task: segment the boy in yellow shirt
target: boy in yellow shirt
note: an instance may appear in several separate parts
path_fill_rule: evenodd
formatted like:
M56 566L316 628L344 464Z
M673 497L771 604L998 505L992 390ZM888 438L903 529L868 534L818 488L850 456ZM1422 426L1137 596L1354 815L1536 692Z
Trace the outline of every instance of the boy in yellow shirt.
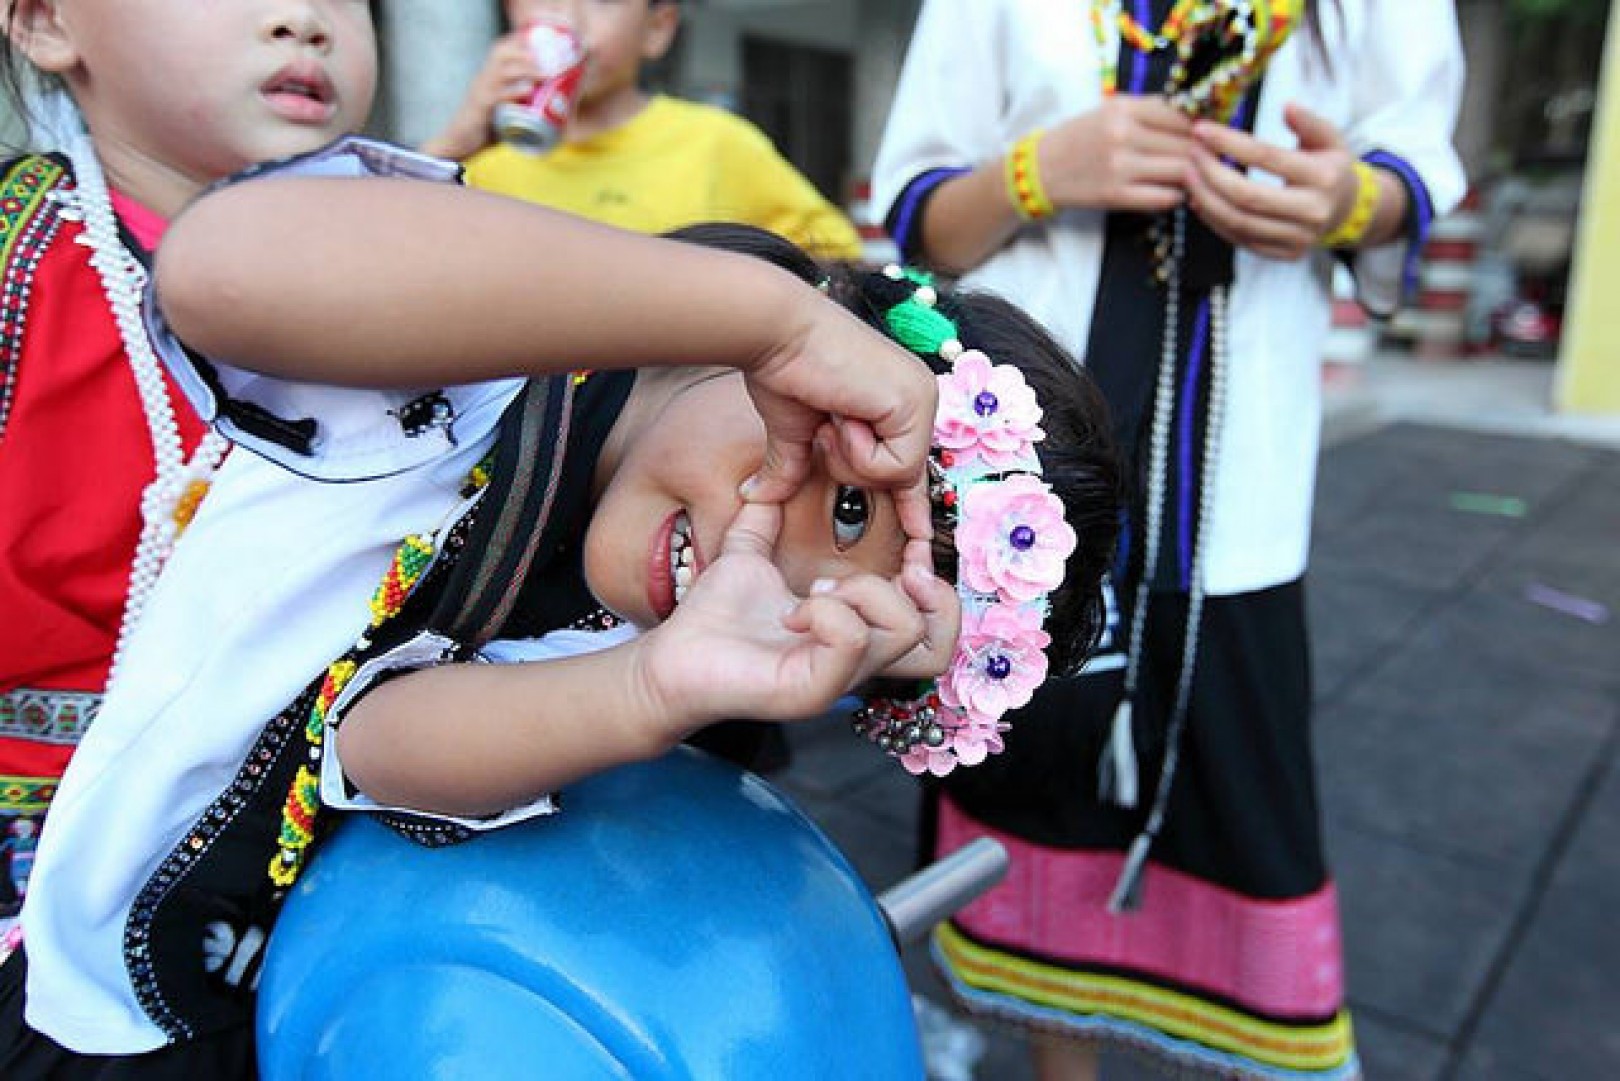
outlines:
M495 141L490 121L500 103L525 99L539 77L521 34L512 31L496 42L455 118L421 149L466 163L468 184L636 231L657 233L702 221L735 221L771 230L822 258L855 260L861 253L859 237L849 220L811 185L754 125L723 110L643 91L639 81L642 64L662 58L673 42L680 20L679 0L505 0L508 24L515 29L543 14L567 18L580 37L586 53L586 73L574 116L559 147L537 156Z

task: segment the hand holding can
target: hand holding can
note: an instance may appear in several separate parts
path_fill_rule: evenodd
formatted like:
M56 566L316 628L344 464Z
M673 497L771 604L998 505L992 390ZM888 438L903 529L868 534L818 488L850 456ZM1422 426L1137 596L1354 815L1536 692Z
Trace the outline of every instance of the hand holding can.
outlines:
M541 18L526 25L521 32L527 42L540 74L538 82L526 100L520 103L504 103L496 108L493 118L494 127L500 139L517 148L535 154L547 152L560 141L574 110L583 81L585 61L584 51L578 36L567 22L550 18Z

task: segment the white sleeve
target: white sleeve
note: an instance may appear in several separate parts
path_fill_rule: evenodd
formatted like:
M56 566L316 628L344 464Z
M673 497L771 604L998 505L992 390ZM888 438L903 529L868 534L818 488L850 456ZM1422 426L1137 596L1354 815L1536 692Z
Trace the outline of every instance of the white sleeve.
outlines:
M911 240L917 225L905 212L921 202L920 181L968 170L1004 151L1005 51L999 46L1008 29L1002 25L1004 5L980 0L925 0L914 30L874 164L873 204L904 248Z
M1368 3L1361 35L1348 58L1355 83L1353 117L1344 135L1356 156L1397 173L1407 187L1411 202L1408 234L1391 243L1356 253L1351 262L1364 305L1385 315L1397 306L1415 277L1416 259L1434 219L1454 209L1466 190L1466 176L1452 142L1463 90L1464 63L1454 3L1449 0L1407 0L1401 3Z
M232 441L296 473L318 480L353 481L389 475L434 462L455 445L472 443L488 435L523 381L510 379L462 386L385 389L346 388L269 377L204 357L187 349L166 325L153 288L147 288L144 308L148 332L155 350L197 412ZM270 175L305 175L350 177L397 176L439 183L457 183L460 166L364 137L346 137L313 154L258 166L222 183L239 183Z
M548 793L529 803L489 816L473 818L445 815L402 806L379 803L354 787L343 771L335 735L348 708L385 678L448 663L519 663L549 660L603 650L630 640L638 632L627 624L605 631L558 630L537 639L491 641L469 660L458 642L427 630L364 663L334 700L327 713L320 781L321 803L336 810L376 813L430 822L454 830L485 832L558 811L556 796ZM407 831L427 836L428 829Z

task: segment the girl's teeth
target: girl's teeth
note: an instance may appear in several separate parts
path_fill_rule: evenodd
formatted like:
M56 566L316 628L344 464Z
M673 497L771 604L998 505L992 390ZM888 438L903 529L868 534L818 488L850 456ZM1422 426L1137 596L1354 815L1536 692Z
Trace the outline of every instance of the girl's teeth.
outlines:
M675 602L678 606L683 599L695 576L695 554L689 534L690 524L683 513L677 520L670 542L670 560L673 573Z

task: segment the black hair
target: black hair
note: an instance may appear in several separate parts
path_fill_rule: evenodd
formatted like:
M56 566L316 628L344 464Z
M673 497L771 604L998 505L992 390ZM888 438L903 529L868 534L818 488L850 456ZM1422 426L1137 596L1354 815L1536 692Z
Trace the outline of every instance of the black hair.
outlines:
M1050 596L1051 610L1044 627L1053 640L1046 653L1054 675L1074 673L1098 641L1105 619L1101 583L1114 561L1125 496L1122 465L1112 437L1109 410L1093 380L1060 344L1031 317L1003 299L987 294L939 288L938 309L955 323L962 345L1019 368L1041 404L1046 438L1036 446L1045 479L1063 502L1066 519L1076 532L1079 544L1067 563L1064 583ZM912 286L873 271L840 264L821 264L789 241L751 226L715 223L691 226L668 234L671 238L760 258L815 286L826 282L828 295L873 327L891 338L884 312L910 295ZM942 507L936 507L934 556L937 572L951 579L957 573L951 521Z

